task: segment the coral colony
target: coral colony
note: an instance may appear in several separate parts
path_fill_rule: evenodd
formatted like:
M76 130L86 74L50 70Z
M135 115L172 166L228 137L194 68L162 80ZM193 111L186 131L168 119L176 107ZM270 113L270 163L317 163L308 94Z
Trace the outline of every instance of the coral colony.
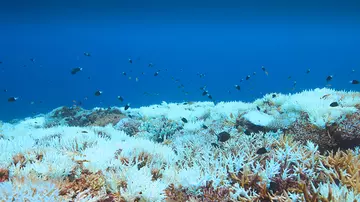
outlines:
M268 94L252 103L236 102L221 102L216 104L210 102L166 103L145 107L124 109L115 107L106 109L98 108L89 111L76 106L58 108L47 114L25 119L15 123L1 123L0 132L0 201L95 201L104 202L147 201L151 202L164 201L168 202L223 201L360 201L360 156L359 152L360 138L360 93L339 91L324 88L288 95L274 93Z

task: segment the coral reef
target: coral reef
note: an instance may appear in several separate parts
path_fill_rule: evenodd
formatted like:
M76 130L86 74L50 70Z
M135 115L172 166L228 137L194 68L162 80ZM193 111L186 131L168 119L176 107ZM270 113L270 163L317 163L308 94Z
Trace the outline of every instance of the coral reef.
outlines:
M266 95L252 103L232 102L221 102L216 104L208 102L180 103L164 103L147 107L131 108L125 111L115 108L86 110L76 107L64 107L56 109L48 114L0 125L0 199L7 201L95 201L104 202L147 201L152 202L165 201L172 202L177 201L202 202L225 201L360 201L360 179L359 175L360 163L360 128L359 93L336 91L329 89L316 89L291 95ZM328 105L335 101L342 103L336 108Z

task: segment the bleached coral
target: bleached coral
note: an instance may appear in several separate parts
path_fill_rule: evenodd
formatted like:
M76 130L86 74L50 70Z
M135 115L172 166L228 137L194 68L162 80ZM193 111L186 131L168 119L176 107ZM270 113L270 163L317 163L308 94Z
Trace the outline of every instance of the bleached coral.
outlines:
M334 154L320 154L318 145L310 141L299 142L292 139L293 134L285 134L282 130L297 123L301 124L298 120L308 114L310 123L322 127L338 118L348 119L344 116L356 110L355 105L360 103L356 93L335 91L330 89L317 89L292 95L267 95L253 103L235 102L222 102L215 104L211 102L177 103L164 103L147 107L135 108L120 112L130 116L116 125L79 127L51 126L45 124L48 116L41 116L24 120L14 124L4 123L1 128L2 132L0 139L0 168L9 175L0 180L0 197L20 199L25 196L35 201L43 194L47 195L44 199L51 201L60 201L70 199L82 201L93 201L107 198L128 201L164 201L172 199L180 201L195 200L216 200L221 196L231 197L234 201L241 200L253 201L268 200L303 201L318 197L317 193L326 198L331 194L335 201L345 197L348 201L359 200L359 190L356 186L357 172L359 165L359 152L338 152ZM236 126L239 116L256 125L272 129L248 134ZM224 131L230 133L230 138L225 141L218 140L218 134ZM328 105L334 101L340 102L340 107L334 108ZM124 132L131 121L136 124L131 130ZM39 191L33 196L28 195L35 186ZM21 182L16 179L26 179L26 183ZM40 182L33 183L33 178Z

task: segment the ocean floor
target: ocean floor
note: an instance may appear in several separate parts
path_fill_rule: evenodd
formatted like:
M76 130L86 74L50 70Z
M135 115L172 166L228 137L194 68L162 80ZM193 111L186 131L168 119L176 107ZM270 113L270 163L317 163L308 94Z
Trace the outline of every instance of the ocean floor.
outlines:
M0 123L0 201L100 201L104 202L117 201L165 201L169 202L224 201L360 201L360 157L359 153L360 137L360 92L335 91L325 88L287 95L275 93L266 95L252 103L234 102L221 102L216 104L209 102L164 103L145 107L125 109L118 107L87 110L76 107L60 107L50 112L21 120L15 123Z

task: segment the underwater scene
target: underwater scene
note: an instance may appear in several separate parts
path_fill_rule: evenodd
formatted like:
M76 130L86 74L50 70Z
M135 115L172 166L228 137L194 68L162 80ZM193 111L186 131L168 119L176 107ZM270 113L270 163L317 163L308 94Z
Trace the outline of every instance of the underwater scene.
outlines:
M360 4L355 1L301 1L261 1L245 2L185 1L181 2L141 1L20 1L5 2L0 10L0 202L54 202L58 201L85 202L233 202L237 201L312 202L349 202L360 201L360 26Z

